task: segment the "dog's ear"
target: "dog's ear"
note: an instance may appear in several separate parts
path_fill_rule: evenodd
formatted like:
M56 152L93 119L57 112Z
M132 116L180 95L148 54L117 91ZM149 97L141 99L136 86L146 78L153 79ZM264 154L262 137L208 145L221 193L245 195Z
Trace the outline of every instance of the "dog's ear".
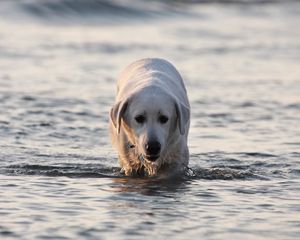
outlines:
M177 122L180 132L181 135L184 135L185 133L185 129L186 125L188 122L190 118L190 108L184 104L180 102L176 101L175 102L175 108L177 116Z
M111 108L110 113L110 119L116 129L118 134L120 133L121 121L122 117L123 117L128 105L128 100L124 101L120 101L118 102Z

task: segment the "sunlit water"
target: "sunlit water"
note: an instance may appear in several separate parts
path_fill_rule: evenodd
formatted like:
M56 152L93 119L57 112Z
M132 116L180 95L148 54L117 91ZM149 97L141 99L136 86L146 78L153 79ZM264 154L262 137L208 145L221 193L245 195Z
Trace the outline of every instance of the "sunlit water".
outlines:
M79 1L1 1L0 6L0 211L0 239L226 239L300 239L300 30L299 26L300 4L294 1L244 4L238 1L231 4L170 4L136 1L131 2ZM189 138L190 154L190 172L185 176L167 180L127 178L120 175L116 152L112 149L107 132L109 107L114 103L117 76L128 63L143 57L162 57L172 61L182 74L188 91L192 109L192 118Z

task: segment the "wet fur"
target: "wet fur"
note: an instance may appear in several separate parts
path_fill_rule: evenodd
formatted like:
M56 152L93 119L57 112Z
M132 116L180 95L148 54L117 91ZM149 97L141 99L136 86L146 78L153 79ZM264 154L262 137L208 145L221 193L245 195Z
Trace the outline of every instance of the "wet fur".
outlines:
M185 89L183 83L179 74L171 64L164 60L158 59L142 59L127 67L121 75L118 86L118 93L116 103L112 108L110 114L110 134L113 144L118 151L119 161L123 172L128 176L138 175L141 176L167 175L184 170L188 166L189 153L187 145L187 138L189 127L189 105ZM143 158L143 152L134 130L130 125L130 121L132 118L132 112L140 101L145 97L149 97L151 94L157 98L161 99L161 104L168 103L168 106L163 106L171 109L171 115L169 130L166 134L168 136L163 136L166 141L160 157L157 161L151 162ZM174 78L178 78L183 87L179 93L183 95L178 98L174 94L178 93L178 89L173 91L157 84L152 78L159 76L163 79L165 73L162 70L161 66L165 66L166 72L175 71L170 73ZM144 85L141 88L138 84L136 89L129 88L129 81L132 81L138 75L137 82L145 76L146 80L142 79ZM157 69L161 71L161 75L156 75ZM144 104L145 112L150 107ZM150 75L154 70L155 74ZM161 107L157 106L158 110Z

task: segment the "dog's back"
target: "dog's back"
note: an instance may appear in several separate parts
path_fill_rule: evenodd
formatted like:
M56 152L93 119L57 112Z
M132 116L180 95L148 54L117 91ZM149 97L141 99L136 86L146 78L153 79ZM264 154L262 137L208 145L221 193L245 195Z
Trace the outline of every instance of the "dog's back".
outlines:
M172 94L175 98L189 106L185 87L181 76L177 70L172 64L167 61L163 59L157 58L146 58L134 62L124 69L120 76L118 82L117 97L118 101L134 92L136 92L148 86L157 86L161 88ZM172 91L170 92L170 88Z

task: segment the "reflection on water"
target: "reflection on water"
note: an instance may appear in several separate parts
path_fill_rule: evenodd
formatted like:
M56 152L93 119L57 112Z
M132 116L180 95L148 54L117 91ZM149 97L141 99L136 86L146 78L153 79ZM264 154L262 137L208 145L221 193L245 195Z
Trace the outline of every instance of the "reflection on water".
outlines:
M199 239L299 239L299 218L300 134L300 80L299 3L295 1L215 1L209 4L202 1L122 1L89 0L85 1L51 1L32 0L28 1L0 1L0 221L0 238L57 239L129 239L152 238ZM168 179L126 177L119 173L117 154L112 148L108 135L108 111L114 100L117 77L123 67L134 60L145 57L163 57L174 63L184 76L192 108L192 119L189 139L190 153L190 168L184 176Z
M180 195L180 191L184 190L187 185L188 187L188 181L181 178L164 179L134 178L129 178L117 178L113 179L114 185L110 190L114 192L131 193L136 193L148 196L161 196L159 195L166 196L169 192L172 196L176 192Z

